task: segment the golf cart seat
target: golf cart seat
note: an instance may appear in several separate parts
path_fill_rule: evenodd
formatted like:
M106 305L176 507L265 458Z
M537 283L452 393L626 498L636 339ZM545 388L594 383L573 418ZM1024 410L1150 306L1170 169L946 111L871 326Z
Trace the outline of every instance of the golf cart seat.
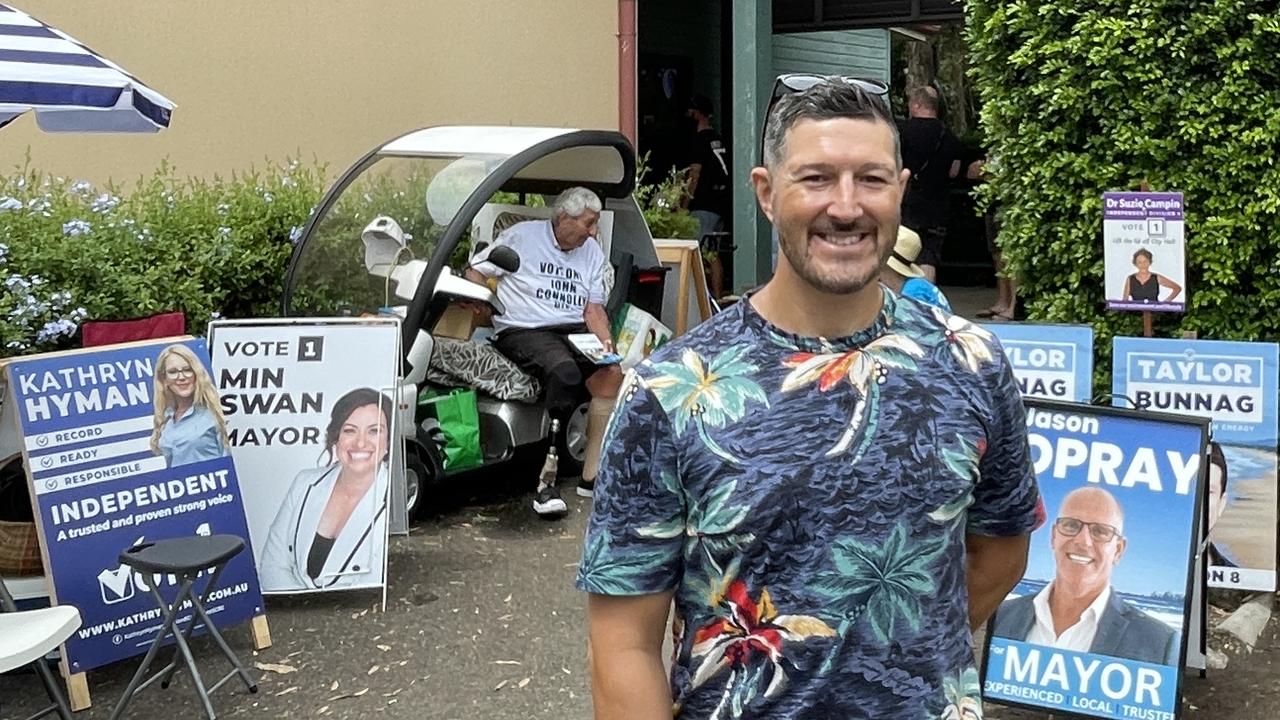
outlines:
M437 336L427 372L427 381L448 387L474 387L477 391L501 400L535 402L542 392L538 380L523 371L487 341L462 340Z

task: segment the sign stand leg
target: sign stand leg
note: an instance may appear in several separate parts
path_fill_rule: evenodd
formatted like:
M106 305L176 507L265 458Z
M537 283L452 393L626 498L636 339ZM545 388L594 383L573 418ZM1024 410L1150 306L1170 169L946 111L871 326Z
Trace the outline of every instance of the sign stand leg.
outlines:
M68 701L72 711L77 712L90 708L92 704L90 692L88 686L86 673L80 672L72 674L64 674L67 688Z
M1153 314L1149 311L1143 311L1142 315L1143 323L1143 329L1144 337L1149 338L1154 337L1153 322Z
M251 632L255 649L260 651L271 647L272 641L267 620L265 615L259 615L252 618L251 625Z

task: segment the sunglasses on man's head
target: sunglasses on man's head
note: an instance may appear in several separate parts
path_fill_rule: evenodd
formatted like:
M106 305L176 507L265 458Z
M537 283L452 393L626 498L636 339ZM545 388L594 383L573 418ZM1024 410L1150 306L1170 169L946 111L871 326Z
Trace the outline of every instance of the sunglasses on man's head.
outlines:
M771 97L771 103L785 95L802 92L824 81L833 80L842 81L857 86L872 95L887 101L888 91L888 86L880 81L844 76L827 76L799 73L783 74L776 78Z

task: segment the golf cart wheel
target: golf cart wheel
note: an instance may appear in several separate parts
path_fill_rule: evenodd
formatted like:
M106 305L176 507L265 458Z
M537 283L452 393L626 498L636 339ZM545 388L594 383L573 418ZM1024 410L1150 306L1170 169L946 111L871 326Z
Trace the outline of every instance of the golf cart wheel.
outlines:
M587 431L588 415L590 402L578 406L569 417L560 442L557 447L560 475L565 477L580 476L584 465L587 451Z
M417 517L422 509L424 500L431 485L440 481L443 477L443 467L432 455L432 449L418 447L409 449L406 455L405 475L407 516L411 519Z

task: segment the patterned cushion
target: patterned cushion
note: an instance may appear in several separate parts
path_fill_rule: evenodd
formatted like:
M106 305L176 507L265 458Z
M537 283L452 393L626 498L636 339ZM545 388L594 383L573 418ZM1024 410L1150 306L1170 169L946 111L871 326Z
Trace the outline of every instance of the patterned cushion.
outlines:
M444 385L472 387L479 391L499 399L531 402L537 400L541 391L537 380L523 371L487 342L471 342L436 336L434 348L427 374L427 380Z

